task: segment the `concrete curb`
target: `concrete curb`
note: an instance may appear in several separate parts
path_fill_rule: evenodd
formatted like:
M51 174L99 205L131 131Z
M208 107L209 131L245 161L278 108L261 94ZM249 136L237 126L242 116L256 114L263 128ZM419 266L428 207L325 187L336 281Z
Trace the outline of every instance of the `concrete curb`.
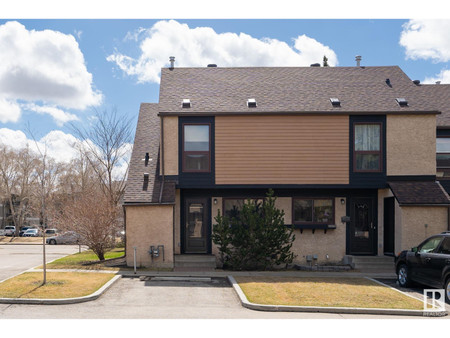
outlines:
M274 311L289 312L313 312L328 313L351 314L362 314L385 315L397 315L414 316L437 317L441 317L447 315L447 311L432 311L414 310L390 309L368 308L355 308L333 307L316 307L296 306L268 305L258 304L249 302L247 298L236 281L232 276L227 276L228 280L232 286L239 298L243 307L254 310L261 311L269 311L276 312Z
M0 304L22 304L45 305L53 305L72 304L85 302L95 300L108 290L114 283L122 277L121 275L116 275L109 281L98 290L90 295L86 296L73 298L55 299L33 299L11 298L0 298Z

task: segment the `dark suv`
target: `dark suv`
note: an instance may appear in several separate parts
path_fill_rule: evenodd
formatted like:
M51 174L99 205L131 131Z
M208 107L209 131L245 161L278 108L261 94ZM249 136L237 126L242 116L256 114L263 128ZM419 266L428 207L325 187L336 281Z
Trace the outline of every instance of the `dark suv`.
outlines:
M427 239L418 246L408 250L402 251L395 259L396 270L400 286L404 287L408 287L414 282L445 290L446 300L450 303L450 230L431 237Z

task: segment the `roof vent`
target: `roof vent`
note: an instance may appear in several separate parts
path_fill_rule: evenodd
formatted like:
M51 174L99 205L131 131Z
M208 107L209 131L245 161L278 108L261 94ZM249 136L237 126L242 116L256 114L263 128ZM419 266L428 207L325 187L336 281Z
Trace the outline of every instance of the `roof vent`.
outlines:
M330 98L331 103L333 107L339 107L341 106L341 102L340 101L338 98Z
M392 87L392 86L391 82L389 78L388 77L385 81L388 86L391 87Z
M408 103L406 99L404 98L396 98L396 100L400 107L404 107L408 106Z
M360 67L360 63L362 59L363 58L359 55L357 55L355 56L356 66L359 67Z
M170 69L173 69L174 67L175 58L174 56L170 56L169 58L170 64Z
M420 80L413 80L413 82L415 85L419 85L420 84Z
M251 98L247 100L247 105L250 109L251 108L257 107L256 100L257 99Z
M435 84L439 85L440 83L441 85L441 81L436 81Z
M218 67L217 66L217 64L208 64L207 67L212 68Z
M311 64L310 67L320 67L320 63L313 63L315 64Z
M182 108L191 108L191 104L190 99L183 99L182 102Z

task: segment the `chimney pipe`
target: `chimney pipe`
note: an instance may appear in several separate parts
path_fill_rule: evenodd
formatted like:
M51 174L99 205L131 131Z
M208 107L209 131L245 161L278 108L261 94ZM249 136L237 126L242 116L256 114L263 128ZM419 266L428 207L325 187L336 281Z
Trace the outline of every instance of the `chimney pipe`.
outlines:
M175 58L174 56L170 56L169 58L170 64L170 68L173 69L174 67Z
M356 57L355 55L356 66L359 67L360 67L360 63L362 59L363 58L359 55L357 55Z

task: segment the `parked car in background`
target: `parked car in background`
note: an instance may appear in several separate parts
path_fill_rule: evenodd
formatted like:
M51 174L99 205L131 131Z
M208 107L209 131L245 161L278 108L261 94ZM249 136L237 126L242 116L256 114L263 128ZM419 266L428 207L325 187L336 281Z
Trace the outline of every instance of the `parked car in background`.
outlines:
M396 270L400 286L407 287L415 282L432 287L446 290L445 291L447 303L450 302L450 230L431 237L427 239L418 246L408 250L402 251L395 259Z
M53 236L46 239L46 243L51 245L62 244L77 244L79 241L80 237L78 233L71 231L69 231L64 233L57 236Z
M23 237L24 233L29 229L34 228L31 226L25 226L21 228L19 232L19 237Z
M44 233L46 237L57 236L58 234L58 230L56 229L46 229L44 232Z
M24 234L23 233L23 237L39 237L40 235L39 230L35 228L31 228L27 230L26 230Z
M5 236L15 236L16 229L15 226L5 226Z

